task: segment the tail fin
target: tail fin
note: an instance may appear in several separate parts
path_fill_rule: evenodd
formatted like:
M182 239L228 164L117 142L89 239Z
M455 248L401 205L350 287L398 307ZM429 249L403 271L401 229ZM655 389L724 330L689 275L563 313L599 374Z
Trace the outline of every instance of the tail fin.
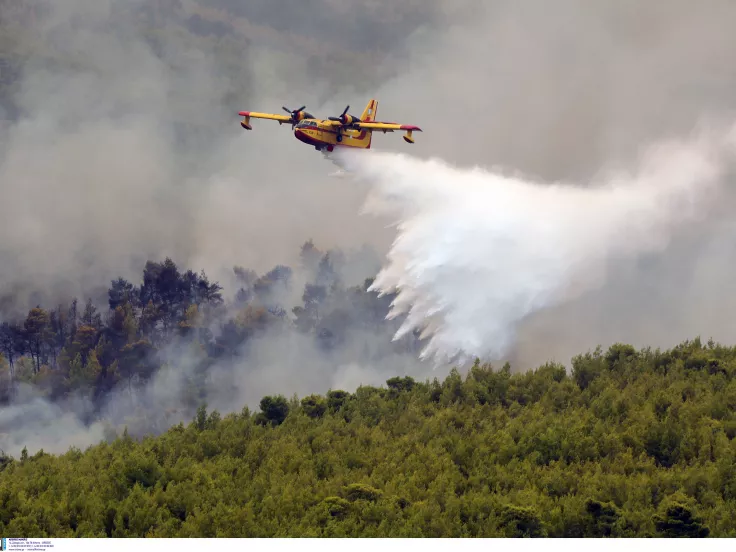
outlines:
M378 105L378 101L372 98L368 103L361 116L361 122L371 122L376 120L377 111ZM372 140L372 132L368 131L368 141L366 149L370 149Z
M378 105L378 101L372 98L368 103L366 107L361 116L361 121L368 122L375 121L377 112Z

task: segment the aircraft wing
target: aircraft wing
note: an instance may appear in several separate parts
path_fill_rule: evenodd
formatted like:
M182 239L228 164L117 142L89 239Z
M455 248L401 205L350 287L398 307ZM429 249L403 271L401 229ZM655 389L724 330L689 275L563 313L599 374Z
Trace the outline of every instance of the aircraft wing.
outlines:
M286 115L275 114L255 112L243 111L238 112L239 116L244 117L244 121L241 122L241 126L249 130L251 129L250 124L250 118L268 119L277 121L281 124L291 122L291 117Z
M420 127L412 125L401 125L396 123L378 122L372 121L370 122L356 122L352 124L353 128L372 130L376 131L391 132L395 130L408 131L422 131ZM319 122L324 125L339 126L343 125L340 121L326 120Z
M423 131L418 126L410 125L403 125L395 123L377 122L362 122L354 124L356 127L362 129L373 130L387 132L392 132L396 130L411 131Z
M269 119L278 121L283 122L290 122L292 117L285 115L276 114L253 112L245 111L241 111L238 115L245 117L250 117L264 119Z

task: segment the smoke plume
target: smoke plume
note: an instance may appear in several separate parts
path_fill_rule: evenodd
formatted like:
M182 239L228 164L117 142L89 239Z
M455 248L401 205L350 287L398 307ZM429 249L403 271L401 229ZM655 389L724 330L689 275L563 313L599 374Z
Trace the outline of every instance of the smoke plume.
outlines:
M305 22L299 11L287 10L295 19L284 29L283 9L268 2L244 6L239 2L150 2L115 0L72 0L62 3L41 0L25 2L2 1L0 38L10 41L0 58L0 95L0 116L0 196L4 214L0 222L0 316L21 315L31 307L67 299L73 295L104 300L104 288L111 278L135 276L147 259L169 256L204 270L215 279L223 278L235 263L263 271L280 262L292 262L299 245L310 237L328 246L355 246L378 241L375 228L355 220L363 191L344 187L325 177L320 156L296 140L286 127L262 120L250 134L238 126L238 110L281 111L281 105L303 105L325 117L324 99L335 93L337 84L353 80L344 72L367 63L357 44L324 42L321 48L341 53L331 63L318 56L319 42L304 33L344 27L355 15L326 10L317 2L308 10L330 16ZM408 17L381 22L381 9L360 30L362 47L375 49L377 28L397 37L432 19L433 10L402 7ZM223 23L207 6L233 10ZM275 21L282 25L267 36L256 27ZM328 107L342 110L346 97L341 97ZM371 83L361 78L361 88Z
M232 266L238 264L262 273L279 263L293 264L302 243L310 237L323 248L373 245L379 254L391 251L377 288L402 290L394 311L410 314L404 329L423 326L433 338L426 356L460 351L510 351L517 370L557 357L562 361L587 348L620 340L639 345L668 345L700 333L729 341L733 334L734 207L717 196L724 216L698 220L718 188L723 167L706 140L671 146L647 159L634 175L590 176L609 162L629 166L640 145L687 132L702 114L722 115L736 108L734 2L713 0L706 11L691 2L606 2L517 0L347 3L331 0L314 0L284 9L284 2L92 0L1 0L5 37L14 37L19 75L0 97L0 192L4 216L0 222L0 319L20 317L38 303L48 309L72 296L98 298L104 306L109 280L121 276L136 281L146 260L172 256L180 266L205 271L233 295ZM248 354L211 366L206 401L223 412L256 405L264 393L323 392L329 387L376 383L398 373L427 374L411 354L386 354L387 336L360 329L333 359L300 335L270 333L253 343ZM243 133L234 115L239 110L275 111L304 104L319 117L362 108L370 97L380 100L379 119L416 124L426 130L409 149L420 158L441 157L443 162L374 154L354 162L367 182L328 179L322 157L292 138L287 128L262 120ZM85 401L56 406L28 391L0 420L0 447L16 455L24 444L54 450L99 441L106 428L92 421ZM170 361L144 389L116 389L101 417L119 426L131 416L161 420L158 430L192 415L181 403L191 379L200 377L194 351L166 351ZM357 216L369 186L373 186L369 212L398 220L398 238L373 218ZM491 171L452 168L502 163L538 180ZM8 5L39 7L23 26L11 20ZM396 135L377 135L373 146L406 151L409 147ZM303 282L291 289L287 307L300 303ZM362 269L343 277L357 284L371 273ZM588 191L556 181L598 184ZM511 285L511 295L502 295L499 282ZM516 229L504 237L501 222Z
M606 172L584 187L557 182L545 183L485 170L457 168L436 159L420 160L401 154L375 153L371 155L340 153L347 168L375 185L366 207L366 212L394 217L397 234L384 266L371 288L383 293L398 292L390 316L407 315L396 337L418 328L431 338L421 355L443 361L472 356L497 359L511 352L520 324L530 315L562 303L605 284L607 266L665 249L676 227L700 220L717 192L733 146L726 135L701 132L689 142L660 144L645 153L635 174Z

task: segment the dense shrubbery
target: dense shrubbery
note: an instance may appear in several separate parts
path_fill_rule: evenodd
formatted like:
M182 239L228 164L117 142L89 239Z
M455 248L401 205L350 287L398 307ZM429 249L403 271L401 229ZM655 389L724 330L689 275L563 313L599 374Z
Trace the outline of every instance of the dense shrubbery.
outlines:
M4 458L0 475L0 530L7 535L102 536L629 536L736 536L736 350L696 340L667 351L636 350L623 344L574 358L571 374L553 363L521 375L476 364L465 377L454 371L443 381L414 382L411 378L391 378L385 388L359 387L354 394L338 390L302 398L264 397L259 413L244 412L224 416L201 408L193 422L139 442L125 436L113 442L56 457L40 453L18 459Z

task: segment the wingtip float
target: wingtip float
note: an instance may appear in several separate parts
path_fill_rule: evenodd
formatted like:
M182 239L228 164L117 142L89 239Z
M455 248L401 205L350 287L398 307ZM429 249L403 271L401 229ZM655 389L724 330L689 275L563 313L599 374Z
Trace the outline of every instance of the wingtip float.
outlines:
M312 146L318 151L332 152L336 146L370 149L373 132L385 132L404 131L403 139L410 144L414 143L413 132L423 131L418 126L376 121L378 101L372 98L366 106L360 118L348 113L349 104L339 116L332 116L325 120L318 119L308 112L304 111L306 105L294 110L282 107L288 115L243 111L237 113L244 119L239 123L244 130L252 130L251 118L275 120L282 124L291 124L295 137L302 142Z

